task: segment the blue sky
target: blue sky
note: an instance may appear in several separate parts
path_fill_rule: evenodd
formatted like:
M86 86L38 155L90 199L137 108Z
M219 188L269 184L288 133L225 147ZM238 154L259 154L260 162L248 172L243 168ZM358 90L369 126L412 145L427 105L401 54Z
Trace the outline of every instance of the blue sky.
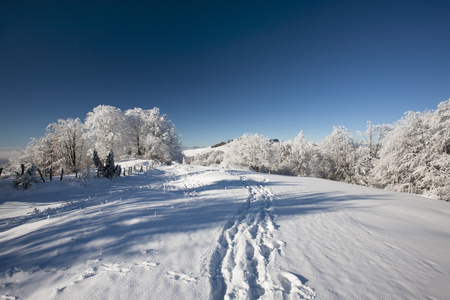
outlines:
M435 109L438 103L450 98L450 1L121 1L18 1L1 1L0 8L0 147L24 147L31 138L44 135L46 126L60 118L85 118L86 114L99 104L113 105L124 110L136 107L147 109L158 107L175 123L185 146L205 146L240 136L244 133L260 133L270 138L293 139L302 129L309 140L319 142L331 133L333 125L344 125L352 131L363 130L369 119L375 124L395 122L408 110Z

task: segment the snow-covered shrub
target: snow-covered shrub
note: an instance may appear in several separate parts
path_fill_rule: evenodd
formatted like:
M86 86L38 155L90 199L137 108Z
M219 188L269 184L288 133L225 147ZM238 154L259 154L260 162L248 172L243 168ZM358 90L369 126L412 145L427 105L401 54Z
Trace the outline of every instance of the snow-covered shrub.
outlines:
M38 174L37 176L38 169L35 165L31 165L30 167L26 169L26 171L22 174L15 172L15 178L13 182L18 189L28 189L32 187L32 185L38 181Z
M85 170L81 175L80 177L83 181L84 180L95 178L98 176L97 170L96 169L91 167L92 166L88 166Z

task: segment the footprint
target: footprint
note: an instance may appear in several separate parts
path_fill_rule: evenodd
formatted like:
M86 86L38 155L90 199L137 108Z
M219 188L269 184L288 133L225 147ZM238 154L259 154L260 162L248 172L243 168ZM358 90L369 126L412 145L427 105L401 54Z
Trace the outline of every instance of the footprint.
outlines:
M88 269L80 275L80 280L86 279L94 276L97 274L97 269L95 268L90 268Z
M79 282L88 278L95 277L93 276L97 275L97 269L96 267L92 267L87 269L82 273L80 274L77 280L74 280L71 284L73 285L79 283ZM63 288L57 288L57 292L61 291L65 289L65 287L61 287Z
M127 267L122 266L121 263L115 263L113 264L102 264L101 266L103 271L117 272L118 273L125 274L129 272L130 272L131 269Z
M167 273L166 271L166 276L173 280L179 280L183 281L187 283L191 283L197 281L198 279L198 277L192 277L186 274L174 272L175 271L168 271Z
M12 300L19 299L19 297L8 295L1 295L0 298L3 300Z
M314 299L316 296L315 292L308 286L303 284L302 283L298 275L288 272L283 272L277 276L283 289L283 294L288 295L292 297L298 297L301 299ZM304 279L305 283L307 281Z
M158 266L159 264L159 263L148 261L144 261L140 263L140 264L148 269L150 269Z
M58 295L58 293L62 293L66 288L66 286L62 287L59 287L55 288L55 291Z

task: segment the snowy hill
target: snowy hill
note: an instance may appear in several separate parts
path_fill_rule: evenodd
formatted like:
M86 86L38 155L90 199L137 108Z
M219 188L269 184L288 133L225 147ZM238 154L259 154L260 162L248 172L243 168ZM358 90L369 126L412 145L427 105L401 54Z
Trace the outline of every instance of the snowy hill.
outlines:
M113 180L99 179L56 181L38 184L32 190L18 191L6 180L0 180L0 295L3 299L282 299L449 299L450 261L447 256L450 245L450 204L444 201L312 178L282 176L219 168L175 165L162 167Z

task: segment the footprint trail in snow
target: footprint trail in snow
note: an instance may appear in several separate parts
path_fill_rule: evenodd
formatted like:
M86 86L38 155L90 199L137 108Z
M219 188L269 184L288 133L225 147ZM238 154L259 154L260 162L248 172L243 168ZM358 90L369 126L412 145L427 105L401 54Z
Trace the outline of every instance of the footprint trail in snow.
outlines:
M275 298L292 299L315 299L314 291L302 283L300 279L294 274L277 269L274 263L275 257L282 254L283 241L277 240L275 236L276 231L275 216L272 205L273 193L267 185L268 180L263 178L258 181L249 180L248 176L241 176L241 180L244 186L248 191L248 199L240 208L232 220L228 221L219 237L218 244L210 262L211 290L213 299L271 299Z

